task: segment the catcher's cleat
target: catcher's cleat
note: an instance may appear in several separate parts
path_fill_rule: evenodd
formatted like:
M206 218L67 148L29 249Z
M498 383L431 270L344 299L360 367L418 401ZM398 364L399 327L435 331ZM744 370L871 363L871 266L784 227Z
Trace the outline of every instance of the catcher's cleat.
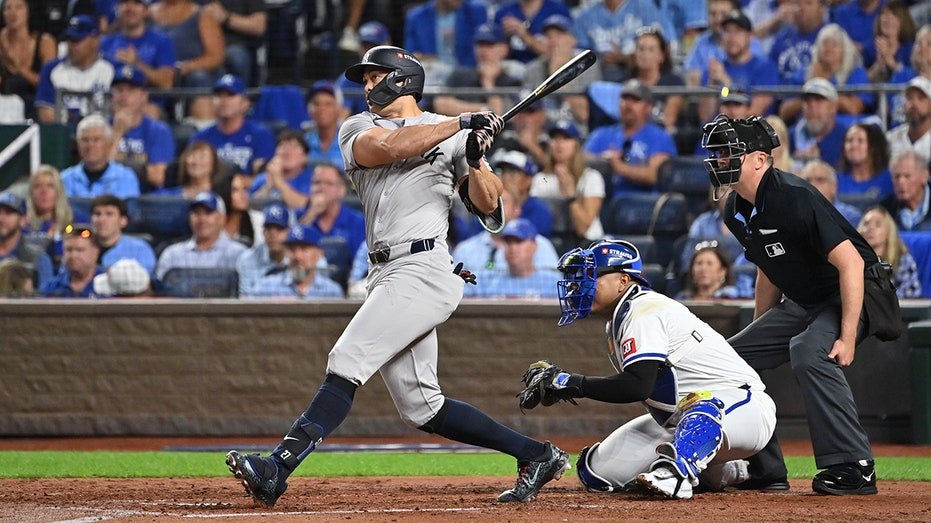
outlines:
M279 480L278 467L272 458L262 457L256 454L244 455L234 450L227 454L226 463L235 477L240 480L247 493L257 501L261 502L271 508L288 487L284 480Z
M662 465L655 468L652 472L639 474L636 478L636 482L638 486L652 493L660 495L670 499L688 499L692 498L692 484L685 478L681 477L668 466Z
M818 473L813 480L812 489L817 493L832 495L868 495L877 494L876 475L873 460L862 460L859 462L836 465Z
M562 475L564 471L571 468L568 454L548 441L544 443L551 453L551 457L547 460L518 462L518 477L514 487L501 493L496 500L500 502L528 502L533 500L538 492L545 484L554 479L558 480Z

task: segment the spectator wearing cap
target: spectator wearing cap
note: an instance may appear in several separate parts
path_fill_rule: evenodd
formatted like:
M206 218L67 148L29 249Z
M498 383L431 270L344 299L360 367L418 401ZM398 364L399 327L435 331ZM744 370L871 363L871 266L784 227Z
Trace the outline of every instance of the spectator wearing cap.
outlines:
M338 141L338 133L342 119L346 116L342 98L342 91L331 81L319 81L314 83L308 93L308 113L311 117L311 127L307 132L304 137L309 147L308 158L311 163L330 162L344 169L343 158Z
M367 51L373 47L381 45L391 45L391 38L389 30L385 25L377 21L369 21L359 26L358 33L358 38L360 43L359 54L360 59ZM360 94L346 94L343 98L343 105L348 114L357 114L368 110L368 106L365 101L364 95ZM356 83L349 80L344 75L340 75L336 82L336 86L343 91L353 90L359 90L360 86Z
M704 32L697 36L683 64L684 73L687 84L695 86L700 85L702 78L706 75L709 62L713 58L721 62L725 61L726 55L722 46L723 36L723 21L733 11L741 9L741 2L737 0L708 0L706 4L707 8L707 28ZM752 38L750 44L752 53L757 56L766 56L759 41Z
M702 79L702 85L714 87L737 85L752 89L757 86L771 86L779 83L775 65L765 58L754 55L751 49L752 27L750 20L741 11L731 11L722 22L722 47L726 56L723 61L713 57L709 59L706 72ZM768 113L773 101L773 95L756 93L751 97L750 114L763 115ZM702 121L709 121L713 116L713 111L705 110L701 116ZM705 98L707 107L713 107L714 102L713 98Z
M489 110L502 115L505 109L505 99L494 91L498 87L521 87L521 80L508 74L504 62L508 52L508 47L503 35L491 24L485 24L478 28L473 38L475 50L476 65L469 67L456 67L446 80L446 86L451 87L464 87L483 88L489 91L487 95L467 96L437 95L433 101L433 108L438 114L457 115L464 112L475 112Z
M90 229L82 226L68 226L64 240L64 252L62 262L62 269L54 278L40 286L39 291L40 296L58 298L87 298L93 296L93 278L104 271L98 265L100 249L95 237Z
M117 31L102 37L100 46L102 55L119 67L123 65L132 67L142 73L142 86L149 85L157 89L170 89L174 82L174 65L177 61L175 45L169 37L147 25L150 0L118 0L116 23Z
M344 174L337 166L327 163L320 163L314 167L312 187L309 200L300 218L301 224L310 225L323 239L338 238L346 244L345 255L341 259L331 255L330 263L334 265L332 274L337 274L341 284L345 283L344 278L351 268L352 256L365 241L365 223L363 214L344 203L347 193L347 182Z
M34 244L24 241L23 231L27 224L26 211L26 204L24 200L10 191L0 192L0 261L8 259L15 259L24 263L37 278L38 287L53 279L53 267L51 259L44 250L44 244Z
M139 196L140 192L137 174L127 166L110 160L110 155L113 148L113 130L109 123L100 114L93 114L83 119L78 123L76 133L78 152L81 162L68 168L61 172L61 179L68 197L92 197L104 194L110 194L124 199Z
M475 67L476 61L473 45L472 36L480 26L486 23L488 11L485 3L477 0L431 0L411 8L405 16L404 33L404 48L422 60L438 62L450 66Z
M670 21L659 7L659 3L652 0L604 0L592 2L579 12L572 27L580 49L591 49L596 53L604 71L605 78L614 81L621 81L628 76L625 65L630 62L635 50L635 39L639 29L649 26L658 27L670 41L676 41L678 37L674 27Z
M263 233L264 241L243 252L236 261L236 269L239 276L239 296L247 296L251 295L258 280L263 277L286 269L288 263L285 243L292 220L292 213L283 203L275 201L270 203L263 208Z
M835 169L822 160L812 160L805 164L798 176L807 181L813 186L830 202L831 202L840 213L852 226L858 226L862 217L862 212L856 207L837 200L838 181Z
M652 92L637 79L631 79L623 85L620 100L620 125L603 126L595 129L589 137L585 147L586 153L593 156L599 156L608 160L614 174L610 194L615 195L626 192L654 192L657 183L659 166L668 158L677 154L676 148L672 138L664 129L650 122L650 113L652 106Z
M227 73L218 79L213 88L215 104L216 124L194 134L188 143L200 140L208 143L215 148L220 159L235 166L239 171L251 176L274 155L275 140L268 128L246 116L250 103L249 99L245 96L245 85L241 78Z
M914 45L910 56L910 60L902 64L892 75L888 82L905 86L914 78L921 77L931 80L931 24L920 27L916 32ZM905 106L905 90L894 93L888 93L889 101L889 110L890 128L906 121L904 107ZM928 11L931 12L931 4Z
M192 0L163 0L152 5L149 11L151 20L155 28L168 35L174 44L177 61L174 65L176 75L175 86L208 88L216 81L225 57L225 41L223 32L219 23Z
M895 194L884 199L880 204L887 209L901 231L931 231L931 213L929 209L931 205L931 186L929 186L929 158L925 154L909 149L905 149L895 154L890 161L890 168L892 175Z
M147 115L145 111L149 99L144 72L129 65L123 65L118 67L110 89L113 108L112 126L114 135L111 157L124 164L135 166L144 173L145 186L152 190L164 187L167 165L175 159L175 143L170 129L168 125Z
M100 43L96 21L91 16L77 15L70 19L64 36L68 43L68 50L66 55L45 64L40 72L35 101L37 115L40 123L56 123L77 122L82 117L104 108L105 97L115 73L114 65L101 56L99 50ZM61 97L62 107L66 113L55 115L56 97L59 92L63 93Z
M93 292L98 297L125 297L152 296L150 272L134 259L124 257L107 268L104 273L96 275L93 280Z
M547 132L550 139L547 158L542 171L533 177L529 195L538 198L561 198L568 201L570 217L576 236L593 241L604 237L604 231L599 217L605 196L604 179L598 171L586 165L580 134L575 126L567 120L562 120L555 123Z
M583 51L576 46L576 40L572 32L572 18L558 14L548 17L543 23L544 49L541 55L528 63L523 80L523 87L530 89L534 89L554 72ZM585 93L591 84L601 79L601 66L597 63L567 84L562 89L569 91L575 91L580 94L552 94L541 100L549 118L552 122L561 118L571 118L575 124L587 130L589 114L588 100Z
M896 127L887 133L891 155L895 155L907 150L911 150L926 155L931 151L931 80L924 76L917 76L909 81L904 91L905 95L905 112L906 122ZM927 50L931 53L931 47Z
M0 76L2 80L0 91L3 95L15 95L22 98L24 118L35 119L35 102L36 88L39 81L42 65L55 59L57 55L57 44L54 37L45 28L37 31L30 27L31 9L28 0L5 0L2 5L2 28L0 28L0 40L3 44L0 48Z
M554 15L561 15L571 19L570 11L562 0L542 0L534 2L528 2L524 0L510 0L501 3L494 15L493 21L496 29L502 32L507 39L509 48L509 58L526 64L545 52L545 45L541 38L543 33L545 20Z
M123 230L128 226L128 212L124 201L112 195L102 195L93 199L91 203L91 225L101 251L100 265L105 269L122 259L129 258L138 262L150 273L155 273L156 257L151 246L145 241L139 238L123 234Z
M225 42L225 54L224 67L226 71L249 81L253 80L254 51L261 43L266 33L268 19L263 0L212 0L202 7L204 14L210 17L222 28Z
M265 166L265 171L259 174L249 189L250 197L255 198L270 198L282 200L291 208L296 209L305 207L308 203L311 191L311 183L313 176L313 167L309 165L308 158L309 148L302 132L287 129L279 133L274 156Z
M792 156L801 160L819 158L833 167L839 164L843 148L843 143L847 130L857 120L854 116L837 114L838 94L831 82L822 78L815 78L806 82L803 88L803 116L792 129Z
M657 29L652 27L647 27L639 31L635 41L635 49L631 71L631 77L639 80L648 87L659 86L685 86L684 79L673 71L673 63L669 43ZM671 133L676 129L680 112L684 104L684 97L680 95L659 95L655 97L652 112L654 121L662 125Z
M538 170L536 163L527 154L515 150L505 152L492 159L496 170L500 176L505 189L510 191L515 198L515 204L521 208L520 216L534 224L535 229L542 235L547 236L552 232L552 216L548 206L541 200L530 195L530 191L534 176Z
M247 296L251 298L270 297L288 297L306 299L343 298L343 291L339 284L328 277L325 272L320 270L318 264L325 254L320 245L322 237L313 227L302 225L293 225L288 233L285 244L288 252L288 270L281 270L260 278Z
M198 195L191 203L189 218L193 234L192 238L169 246L162 253L157 262L156 275L159 279L163 279L166 273L173 268L206 268L233 269L239 256L247 249L244 245L231 239L224 231L226 219L226 207L221 198L215 193L205 192Z
M824 25L826 4L823 0L796 0L796 6L793 24L789 24L776 34L769 56L770 60L776 65L781 83L788 85L798 85L797 81L799 73L807 70L812 60L812 48L819 32Z
M480 269L475 272L478 285L468 285L464 292L464 297L491 298L509 298L550 299L558 297L555 282L560 279L560 273L553 268L538 268L533 261L538 246L536 242L537 232L530 220L518 218L508 222L501 234L504 244L503 250L507 269Z

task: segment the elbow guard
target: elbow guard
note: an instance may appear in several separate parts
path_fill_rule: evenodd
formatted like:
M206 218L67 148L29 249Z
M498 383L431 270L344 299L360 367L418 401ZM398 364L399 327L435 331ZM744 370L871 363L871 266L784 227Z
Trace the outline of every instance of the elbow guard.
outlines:
M469 196L468 186L469 182L467 177L461 184L458 190L459 196L468 211L479 218L480 222L484 229L493 234L499 233L504 228L505 218L503 207L503 202L500 196L498 199L498 205L496 209L489 214L485 214L476 209Z

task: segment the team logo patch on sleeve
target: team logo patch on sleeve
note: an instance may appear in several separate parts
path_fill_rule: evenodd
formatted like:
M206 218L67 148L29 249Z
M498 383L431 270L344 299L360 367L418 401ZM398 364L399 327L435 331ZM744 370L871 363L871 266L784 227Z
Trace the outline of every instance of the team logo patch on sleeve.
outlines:
M637 351L635 340L634 338L628 338L622 342L621 346L622 358L626 358L633 354Z

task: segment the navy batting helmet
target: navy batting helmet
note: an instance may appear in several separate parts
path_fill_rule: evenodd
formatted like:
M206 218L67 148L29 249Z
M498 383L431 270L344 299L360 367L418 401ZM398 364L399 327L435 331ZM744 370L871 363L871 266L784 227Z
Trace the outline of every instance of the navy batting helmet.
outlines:
M558 325L562 326L586 317L590 314L595 294L595 290L598 277L609 273L624 272L648 288L651 284L642 274L642 260L638 249L631 243L620 240L600 240L593 243L586 249L576 248L563 255L559 261L557 269L564 274L564 279L557 282L561 313Z
M752 116L746 119L732 119L720 113L714 120L703 127L702 147L709 151L709 157L703 161L713 186L717 187L736 184L739 180L743 155L757 150L768 154L781 144L779 138L772 126L764 119L757 116Z
M389 104L399 97L405 95L412 95L417 101L421 101L425 80L424 70L419 60L406 50L398 47L382 45L374 47L367 51L362 58L361 62L351 66L345 71L345 77L353 82L364 84L363 75L367 67L376 67L391 70L368 94L369 101L376 105L384 106Z

